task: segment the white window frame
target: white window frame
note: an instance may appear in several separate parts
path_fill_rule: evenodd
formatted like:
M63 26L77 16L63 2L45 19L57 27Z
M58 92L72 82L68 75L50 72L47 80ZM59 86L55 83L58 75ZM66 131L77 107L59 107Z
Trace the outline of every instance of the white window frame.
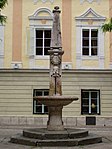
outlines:
M81 30L81 56L84 57L98 57L99 55L99 31L98 27L82 27ZM97 42L98 40L97 49L97 55L91 55L91 32L92 28L94 31L94 29L98 30L98 35ZM89 55L83 55L83 45L82 47L83 44L82 38L83 39L82 33L84 29L88 29L89 31Z
M101 68L100 69L104 68L104 61L105 57L104 50L104 34L101 29L102 24L105 22L106 18L107 17L102 16L97 13L91 8L88 9L88 10L79 16L77 17L75 17L76 29L76 44L77 42L76 47L76 68L79 69L97 69ZM82 38L81 33L82 35L82 28L97 28L98 30L98 55L96 56L85 56L83 55L82 57L82 44L81 42ZM98 65L94 67L95 66L89 66L83 65L83 60L96 60L98 63ZM91 14L91 18L90 16ZM73 58L74 60L74 57Z
M36 104L36 100L34 98L33 100L33 114L39 114L37 115L41 114L39 115L43 114L47 114L45 111L45 105L44 104L40 104L39 106ZM48 91L48 89L41 89L43 90L39 89L34 89L33 93L34 91L34 95L32 96L36 96L36 90L38 92L42 92L42 96L46 96L44 94L45 91ZM42 108L42 109L41 113L36 112L36 108L39 107L40 105Z
M48 60L49 56L50 55L44 55L44 41L44 37L43 40L43 49L42 53L43 53L42 55L36 55L36 30L42 30L43 31L43 38L44 36L45 35L44 32L46 30L51 30L51 27L41 28L36 27L34 30L34 52L35 58L38 58L36 59L41 58L39 59L43 58L41 59L45 58L46 59L47 58Z
M97 94L97 113L93 115L99 115L100 113L100 90L91 90L93 89L90 90L82 89L82 93L84 91L89 93L89 106L88 104L89 108L89 113L87 113L91 115L92 115L91 110L92 112L91 108L92 110L91 102L92 98L91 100L91 94L92 92L96 92ZM81 97L81 101L82 100L85 98ZM82 114L83 115L87 115L87 114L83 114L83 111L82 113L81 111ZM80 110L82 111L83 109Z

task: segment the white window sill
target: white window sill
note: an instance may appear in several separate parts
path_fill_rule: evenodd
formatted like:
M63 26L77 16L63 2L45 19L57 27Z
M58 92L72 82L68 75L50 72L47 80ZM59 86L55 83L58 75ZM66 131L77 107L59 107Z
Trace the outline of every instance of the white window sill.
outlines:
M99 56L81 56L81 59L84 60L98 60L99 58Z
M38 56L36 54L35 59L40 60L49 60L50 56L49 55L47 56L40 56L42 55Z

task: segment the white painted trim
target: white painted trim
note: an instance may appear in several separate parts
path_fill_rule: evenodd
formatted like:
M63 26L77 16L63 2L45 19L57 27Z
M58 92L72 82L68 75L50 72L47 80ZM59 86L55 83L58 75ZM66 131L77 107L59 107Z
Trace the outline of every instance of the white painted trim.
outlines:
M91 114L91 91L89 91L89 114Z
M81 47L82 40L81 40L81 36L82 32L81 31L81 27L77 26L76 27L76 44L77 42L76 47L76 67L77 69L81 67L81 57L82 53L80 52L82 52ZM81 41L81 43L79 42Z
M53 0L41 0L44 4L46 2L49 1L52 3L55 1ZM35 5L36 3L37 5L37 3L39 0L33 0Z
M87 1L87 2L92 3L93 2L97 2L98 4L102 1L100 0L80 0L80 2L81 4Z
M11 68L16 69L21 69L23 64L21 63L23 62L13 61L11 63Z
M35 68L35 61L34 56L30 56L29 59L29 68L32 68L30 69Z
M83 29L88 29L89 30L89 54L88 57L90 58L91 57L92 58L92 57L96 57L96 56L93 55L91 55L91 30L98 29L98 28L95 27L91 27L89 26L89 27L83 27L81 28L81 56L83 57L84 56L86 58L88 56L82 55L82 31L83 31ZM99 50L99 42L98 42L98 46L97 46L97 53L98 53L98 50ZM99 41L99 31L98 31L98 41ZM97 57L98 57L98 54L97 54ZM94 59L94 58L93 59Z
M0 23L0 68L3 68L4 66L4 25L1 25Z
M81 15L77 17L75 17L75 20L81 20L79 21L86 20L92 20L105 21L106 19L106 17L102 16L97 13L91 8L87 9L89 10L85 10L87 11L85 12ZM92 13L93 17L88 17L90 13L91 15Z
M54 19L51 17L53 17L53 13L52 12L49 8L45 7L41 7L38 9L32 14L28 16L29 20L42 19L44 18L42 17L44 17L45 20L45 17L46 16L39 17L38 14L41 12L45 12L49 13L49 18L47 15L46 18L50 19Z
M38 60L49 60L50 58L50 56L48 55L43 56L39 55L35 55L35 59Z
M98 68L93 68L94 66L92 68L92 69L96 69L100 68L103 69L104 67L104 44L101 43L104 43L104 34L101 30L101 27L103 23L106 18L98 14L90 8L91 9L89 9L84 13L80 16L79 17L75 17L76 25L76 44L77 42L76 47L76 68L81 69L91 69L91 66L90 68L86 67L83 66L82 68L81 64L83 59L87 60L91 59L92 60L99 60L99 64ZM98 54L97 56L93 56L89 55L88 57L86 56L82 56L82 29L98 29ZM86 22L90 19L94 21L95 19L98 23L95 25L93 24L91 25L87 24L86 26L85 22ZM93 17L89 18L86 16L90 13L94 14L93 15Z
M34 29L34 34L33 32L34 37L33 48L33 54L29 56L29 64L30 68L38 68L37 67L40 69L46 69L43 67L38 66L36 67L35 64L35 60L38 59L42 60L47 59L49 59L49 57L45 55L41 56L36 55L36 49L35 51L36 47L34 46L36 46L35 42L37 41L35 41L36 35L36 30L38 29L45 30L49 29L48 30L52 28L52 22L51 22L53 18L53 14L51 10L50 9L45 7L40 7L42 8L37 9L33 14L29 16L30 25L31 26L29 27ZM41 12L45 12L49 13L49 16L43 16L41 17L37 15ZM42 20L44 20L42 19L47 20L47 23L45 24L40 24L40 22L38 21Z
M72 69L72 62L62 62L62 69L67 69L65 70L69 69Z
M109 68L112 69L112 62L110 62Z

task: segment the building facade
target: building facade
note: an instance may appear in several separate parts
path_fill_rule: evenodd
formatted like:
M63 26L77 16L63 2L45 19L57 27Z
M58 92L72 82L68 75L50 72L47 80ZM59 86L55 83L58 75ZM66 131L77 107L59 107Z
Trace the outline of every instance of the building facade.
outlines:
M63 108L63 113L65 125L95 125L110 126L112 119L112 103L111 99L112 93L112 48L111 44L112 40L112 33L103 33L101 27L104 22L112 15L112 0L10 0L7 7L2 12L7 18L7 23L4 25L0 25L0 98L0 112L1 124L37 124L41 125L46 123L48 109L45 105L41 105L34 100L32 96L39 95L48 95L49 91L49 56L48 51L50 47L51 32L53 19L52 11L55 6L59 6L61 11L60 17L61 21L62 43L64 52L62 64L63 72L62 82L64 95L75 95L80 99Z

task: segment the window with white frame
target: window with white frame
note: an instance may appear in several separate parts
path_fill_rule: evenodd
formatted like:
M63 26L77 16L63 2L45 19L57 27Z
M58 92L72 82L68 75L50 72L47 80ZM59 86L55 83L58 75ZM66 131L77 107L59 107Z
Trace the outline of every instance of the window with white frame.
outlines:
M51 30L50 29L46 29L42 30L36 29L35 32L35 41L36 39L35 46L35 54L37 55L44 56L49 55L48 52L49 49L50 51L50 47L51 35Z
M104 61L105 57L104 52L104 34L101 29L102 24L105 22L106 18L107 17L102 16L94 11L92 8L89 8L88 10L79 16L77 17L75 17L76 25L76 60L76 68L91 69L91 68L93 69L100 68L104 68ZM85 65L84 61L88 61L89 59L92 63L92 61L96 60L98 65L96 66L93 65L92 67L88 65L89 66Z
M85 114L96 115L100 114L100 91L98 90L87 90L83 89L85 90L81 90L81 114Z
M87 56L97 56L98 54L98 29L88 28L89 29L86 28L84 29L82 29L82 55Z
M33 114L48 114L48 107L46 105L39 103L38 102L36 99L33 99ZM34 89L33 93L33 97L38 96L47 96L49 94L49 90L46 90Z

